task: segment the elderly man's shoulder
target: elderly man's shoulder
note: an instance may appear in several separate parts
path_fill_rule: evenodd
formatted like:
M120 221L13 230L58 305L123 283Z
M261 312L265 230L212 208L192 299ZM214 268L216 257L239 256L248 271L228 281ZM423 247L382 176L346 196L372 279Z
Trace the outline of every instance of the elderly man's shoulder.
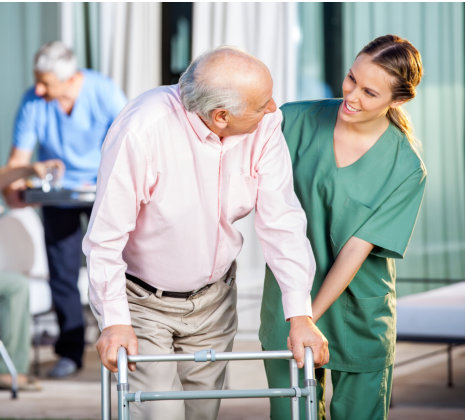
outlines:
M160 86L146 91L130 101L119 115L118 119L126 124L137 125L155 124L166 119L170 115L184 111L181 103L178 89L176 84L169 86Z
M170 85L168 86L159 86L148 90L142 93L132 100L128 105L136 108L141 107L158 107L161 109L165 108L170 109L176 108L181 105L180 97L179 94L178 85Z

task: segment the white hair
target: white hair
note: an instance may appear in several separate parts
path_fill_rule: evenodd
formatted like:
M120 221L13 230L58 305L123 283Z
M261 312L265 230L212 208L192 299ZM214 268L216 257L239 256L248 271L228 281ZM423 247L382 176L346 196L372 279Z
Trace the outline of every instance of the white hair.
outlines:
M216 109L221 108L228 110L233 115L240 115L247 106L238 88L231 84L228 85L226 79L224 85L220 86L209 79L204 77L199 77L199 67L220 51L245 56L249 55L237 49L230 47L221 47L205 53L195 59L181 76L179 82L181 100L187 111L196 113L208 122L211 122L211 112Z
M59 80L64 81L70 78L78 71L77 60L72 50L67 47L60 41L55 41L44 44L36 53L34 59L34 71L41 73L52 72Z

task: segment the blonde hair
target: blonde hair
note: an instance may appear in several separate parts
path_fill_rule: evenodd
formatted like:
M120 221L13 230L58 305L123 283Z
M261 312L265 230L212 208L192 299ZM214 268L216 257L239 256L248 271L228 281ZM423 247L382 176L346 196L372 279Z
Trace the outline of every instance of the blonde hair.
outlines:
M389 74L394 77L394 82L391 87L393 100L404 100L408 101L412 99L416 96L416 88L420 82L423 74L423 69L421 56L417 49L407 40L395 35L384 35L375 39L365 46L359 53L357 57L362 54L366 54L372 57L372 61L381 67ZM400 107L390 108L387 114L388 119L401 131L405 134L409 142L416 148L420 148L420 143L415 137L413 133L413 127L405 111Z

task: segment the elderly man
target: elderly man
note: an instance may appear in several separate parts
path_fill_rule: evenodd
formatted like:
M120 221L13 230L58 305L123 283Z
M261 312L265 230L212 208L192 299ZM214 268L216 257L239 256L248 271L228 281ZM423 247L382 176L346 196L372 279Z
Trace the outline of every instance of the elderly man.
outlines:
M280 128L281 116L272 97L273 83L267 67L256 58L233 48L221 48L198 57L182 76L178 85L155 88L135 99L116 120L110 129L103 147L96 199L84 245L90 279L90 298L104 329L96 346L104 365L115 372L118 346L126 347L129 354L188 353L210 348L230 352L237 326L235 271L235 260L242 246L242 237L233 224L256 208L255 225L268 264L276 275L281 286L286 317L291 323L290 341L295 356L302 365L304 345L312 345L317 363L324 364L328 359L327 341L311 321L311 304L309 296L315 268L313 254L305 234L306 220L294 192L289 154ZM225 363L180 362L177 366L173 363L144 364L132 369L131 388L138 390L221 389L225 371ZM218 400L192 401L132 403L134 419L216 419L219 407Z
M100 160L100 150L107 131L114 119L126 102L123 92L108 78L92 70L78 69L74 53L60 42L52 42L41 47L35 56L34 65L35 85L25 93L16 118L12 151L8 162L9 166L20 166L29 162L37 142L39 159L62 159L66 169L60 184L66 188L78 188L85 184L95 184ZM42 210L53 303L59 323L60 335L54 348L60 358L48 375L54 377L65 377L77 371L82 365L84 345L84 320L79 291L77 285L82 254L81 249L82 236L81 216L90 217L91 207L44 206ZM12 207L23 205L20 201L18 191L25 186L15 183L5 194L6 201Z

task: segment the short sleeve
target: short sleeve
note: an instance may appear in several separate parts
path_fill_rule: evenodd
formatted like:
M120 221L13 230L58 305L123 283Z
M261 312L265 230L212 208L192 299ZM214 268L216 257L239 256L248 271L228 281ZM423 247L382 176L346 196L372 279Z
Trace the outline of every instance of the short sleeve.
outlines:
M111 79L105 76L101 75L99 81L98 86L100 90L100 96L101 106L105 108L107 114L110 121L113 121L125 106L127 102L126 96L120 87Z
M402 182L396 190L389 195L379 207L371 216L353 235L359 238L371 243L375 246L373 254L380 257L391 258L403 258L416 222L420 206L423 198L426 178L424 170L420 167Z
M122 90L113 82L111 82L111 88L109 92L109 98L112 98L108 101L109 111L110 117L114 120L116 117L124 107L127 101L126 97Z
M33 150L36 144L37 140L36 126L37 110L30 90L24 96L16 116L13 135L13 146L20 149Z

